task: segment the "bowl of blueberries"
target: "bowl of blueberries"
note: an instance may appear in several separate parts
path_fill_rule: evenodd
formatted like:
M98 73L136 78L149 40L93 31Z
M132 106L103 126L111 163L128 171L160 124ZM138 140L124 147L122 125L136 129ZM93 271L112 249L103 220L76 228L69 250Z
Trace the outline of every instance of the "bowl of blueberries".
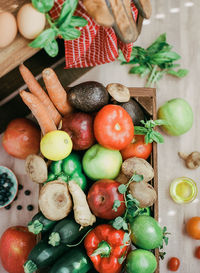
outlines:
M6 207L7 206L12 203L16 196L18 191L18 182L16 177L14 173L8 168L4 166L0 166L0 208Z

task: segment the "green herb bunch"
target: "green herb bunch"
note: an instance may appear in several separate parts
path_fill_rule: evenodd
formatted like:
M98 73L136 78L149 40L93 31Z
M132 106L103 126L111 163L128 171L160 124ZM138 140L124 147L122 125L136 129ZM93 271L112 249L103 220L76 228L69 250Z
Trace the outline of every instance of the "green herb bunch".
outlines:
M88 22L83 18L77 16L73 16L77 6L79 0L66 0L63 5L61 11L60 15L58 19L53 21L48 13L54 5L54 0L32 0L33 5L39 12L44 13L48 22L50 27L46 29L33 41L29 45L30 47L37 48L42 48L46 51L49 56L54 57L57 55L59 50L58 45L56 38L59 36L66 40L73 40L79 38L82 32L75 27L82 27L86 26Z
M158 132L153 129L157 126L166 125L167 125L167 122L164 120L158 119L160 120L150 120L146 121L142 120L139 122L144 126L136 126L134 127L134 131L135 135L145 135L145 142L146 144L154 142L159 143L164 143L164 138L161 133Z
M118 58L121 62L121 64L133 64L133 67L128 72L132 74L137 74L142 77L146 77L146 87L154 87L163 76L163 75L168 74L180 78L184 77L188 74L188 70L185 69L173 70L181 65L178 64L174 64L174 62L180 59L180 55L173 51L171 51L173 47L166 42L166 32L157 38L154 43L150 45L147 49L137 46L133 47L130 61L127 63L121 51Z

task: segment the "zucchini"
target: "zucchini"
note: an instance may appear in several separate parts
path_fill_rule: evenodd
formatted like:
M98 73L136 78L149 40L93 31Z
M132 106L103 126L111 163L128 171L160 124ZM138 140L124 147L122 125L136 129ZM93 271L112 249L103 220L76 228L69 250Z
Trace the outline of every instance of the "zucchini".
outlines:
M62 220L58 223L56 224L51 233L49 237L49 244L53 246L57 246L61 244L69 244L73 242L80 237L80 236L85 234L85 232L87 232L89 228L87 227L88 228L79 229L82 227L78 224L72 219L67 218Z
M69 249L67 246L62 245L55 247L54 247L50 245L46 242L42 241L40 241L31 251L28 257L28 259L24 265L24 272L26 273L30 273L34 272L38 269L41 269L46 267L50 265L59 257L65 252Z
M29 232L31 232L35 234L39 234L41 232L45 232L51 229L57 222L58 221L53 221L46 218L42 213L43 212L38 212L32 219L28 224L28 228Z
M72 249L65 254L54 264L49 273L85 273L89 271L92 267L91 261L83 249L79 247L77 247Z

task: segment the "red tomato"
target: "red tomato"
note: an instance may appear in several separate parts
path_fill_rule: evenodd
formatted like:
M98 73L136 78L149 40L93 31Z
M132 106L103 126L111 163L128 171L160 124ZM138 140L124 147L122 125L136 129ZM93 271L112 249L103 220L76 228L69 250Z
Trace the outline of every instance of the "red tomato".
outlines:
M10 273L24 273L23 265L27 259L28 256L33 247L35 246L36 242L36 236L28 231L27 227L19 226L14 226L16 227L11 227L6 230L3 234L0 241L0 256L1 262L5 270Z
M92 211L97 217L110 220L122 215L125 211L124 197L123 194L119 193L118 188L120 184L120 183L113 180L106 179L102 179L94 183L90 189L88 193L87 199L88 201L89 206ZM113 209L114 201L117 200L121 201L121 205L119 202L119 207L115 210Z
M189 236L191 236L193 239L200 240L200 217L194 217L190 219L189 219L186 225L186 230Z
M115 105L106 105L98 112L95 118L94 123L94 130L95 136L98 142L103 146L109 149L120 150L125 148L132 140L134 136L134 126L131 118L127 111L122 108L121 106Z
M178 258L174 257L172 257L168 262L168 269L171 271L177 271L179 268L180 264L180 260Z
M125 160L132 157L136 157L146 159L149 157L152 151L152 143L145 144L145 136L143 135L135 135L131 143L122 150L120 151L122 155L123 159L124 160Z
M197 247L195 251L195 256L196 258L200 259L200 247Z

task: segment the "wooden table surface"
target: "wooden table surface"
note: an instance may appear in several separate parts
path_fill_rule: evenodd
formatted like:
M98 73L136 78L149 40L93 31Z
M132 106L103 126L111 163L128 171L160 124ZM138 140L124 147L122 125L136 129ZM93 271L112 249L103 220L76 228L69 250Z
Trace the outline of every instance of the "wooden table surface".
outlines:
M165 136L165 143L158 145L158 164L159 186L159 221L162 226L167 226L168 230L171 234L169 244L165 249L167 253L165 260L160 263L160 272L164 273L168 272L166 265L169 258L173 256L179 257L181 261L181 265L178 272L183 273L200 273L200 261L194 258L194 251L196 246L200 246L200 242L189 238L185 233L185 223L191 217L200 215L199 203L200 197L199 193L196 200L192 203L185 205L178 205L173 202L169 195L169 187L172 180L177 177L186 176L194 179L197 183L199 190L200 169L194 170L189 170L185 168L183 163L176 154L180 151L188 153L199 149L199 136L200 130L199 119L200 115L199 98L200 86L199 75L200 53L200 40L199 21L200 7L199 0L188 1L186 0L153 0L153 15L150 21L146 21L141 35L136 44L146 46L162 33L166 32L169 43L173 44L175 50L182 56L181 63L184 68L188 68L190 72L186 78L180 80L167 76L161 80L157 89L157 95L158 107L168 100L177 97L184 98L189 102L193 109L194 113L194 124L191 130L183 136L177 137L173 137ZM23 161L11 158L0 148L0 163L11 168L16 174L20 183L24 185L24 189L31 189L32 193L31 196L25 196L22 189L19 194L18 200L14 202L10 213L4 209L0 210L0 234L9 226L19 224L24 226L35 212L28 212L25 207L29 204L33 204L37 206L38 191L37 186L29 181L25 174ZM88 80L95 80L106 84L112 82L119 82L128 86L143 86L143 80L133 75L128 74L129 66L121 66L117 60L116 62L102 66L96 67L74 82L72 85ZM20 204L23 205L23 211L17 211L16 206ZM0 273L6 272L0 266Z

